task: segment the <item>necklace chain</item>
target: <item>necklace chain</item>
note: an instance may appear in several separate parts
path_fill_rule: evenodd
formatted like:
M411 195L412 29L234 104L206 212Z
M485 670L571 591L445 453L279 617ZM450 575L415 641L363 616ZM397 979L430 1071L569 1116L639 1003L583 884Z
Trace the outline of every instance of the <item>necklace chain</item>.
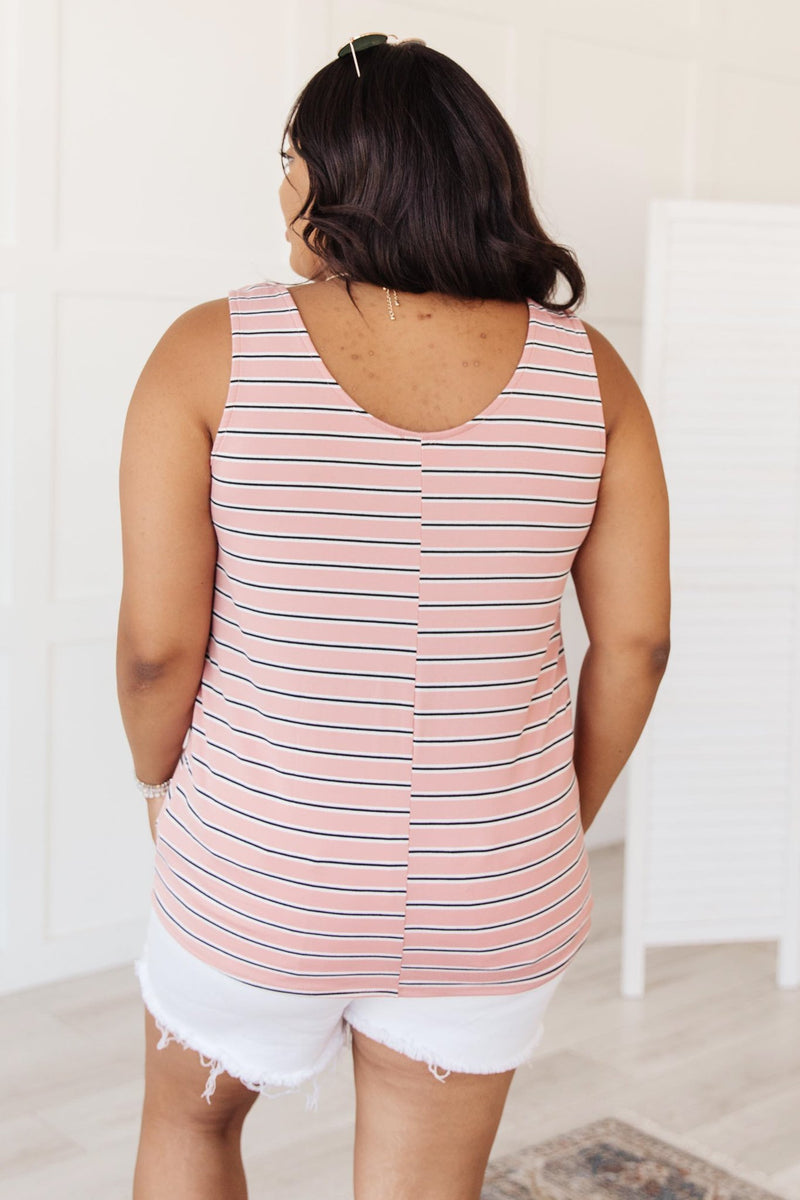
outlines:
M390 320L395 320L396 318L394 309L400 306L400 302L395 288L390 288L383 285L383 290L385 294L387 303L387 309ZM345 277L336 273L332 273L324 278L326 282L332 279Z
M391 320L395 320L395 314L393 305L399 307L400 303L395 289L384 286L383 289L385 293L386 297L388 313Z

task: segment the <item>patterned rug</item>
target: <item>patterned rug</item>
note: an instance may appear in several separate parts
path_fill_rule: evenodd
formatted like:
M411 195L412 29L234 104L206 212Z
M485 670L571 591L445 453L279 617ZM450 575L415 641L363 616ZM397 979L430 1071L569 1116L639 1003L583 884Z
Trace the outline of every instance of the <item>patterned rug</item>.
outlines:
M687 1139L679 1135L669 1142L646 1130L654 1123L637 1119L637 1126L609 1116L496 1160L489 1160L480 1200L661 1200L784 1200L780 1195L755 1181L765 1178L762 1174L729 1162L713 1152L700 1156L686 1148Z

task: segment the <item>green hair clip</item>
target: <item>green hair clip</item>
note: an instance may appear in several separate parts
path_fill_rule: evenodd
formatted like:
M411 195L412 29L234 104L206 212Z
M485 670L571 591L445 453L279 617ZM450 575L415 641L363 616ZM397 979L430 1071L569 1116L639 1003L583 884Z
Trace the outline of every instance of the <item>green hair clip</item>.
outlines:
M362 51L384 43L388 42L390 36L383 34L374 33L360 36L354 39L350 38L348 42L338 50L337 57L346 57L348 53L352 53L357 73L359 77L361 73L356 55L356 51Z
M357 75L361 75L356 51L362 51L387 42L397 43L399 38L394 34L388 35L375 33L360 36L354 39L350 38L348 42L338 50L337 57L346 57L348 52L352 53ZM405 38L403 42L411 42L426 46L425 40L418 38Z

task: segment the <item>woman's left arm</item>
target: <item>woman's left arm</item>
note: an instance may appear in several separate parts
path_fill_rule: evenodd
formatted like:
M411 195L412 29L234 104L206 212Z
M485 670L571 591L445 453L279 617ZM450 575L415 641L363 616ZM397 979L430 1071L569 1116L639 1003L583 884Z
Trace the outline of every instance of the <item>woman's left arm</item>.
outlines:
M210 389L227 387L229 360L222 348L221 303L227 320L227 301L212 301L185 312L166 331L145 364L130 401L123 432L119 476L123 563L123 582L117 634L117 690L122 718L138 779L157 784L171 777L178 763L203 669L210 628L217 549L216 537L210 514L210 431L207 418ZM150 801L150 827L154 831L155 816L163 801Z

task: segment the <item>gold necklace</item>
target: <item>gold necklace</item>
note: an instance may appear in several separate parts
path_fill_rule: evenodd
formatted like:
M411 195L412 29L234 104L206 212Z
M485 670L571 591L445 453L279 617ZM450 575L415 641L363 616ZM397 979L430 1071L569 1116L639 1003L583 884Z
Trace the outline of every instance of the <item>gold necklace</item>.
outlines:
M382 290L384 291L386 297L389 319L394 320L396 319L394 308L400 306L400 302L397 293L396 289L383 286ZM337 273L332 273L324 278L324 282L337 278L343 278L345 277Z
M395 316L393 304L398 307L400 303L395 289L393 288L383 287L386 297L389 316L390 320L395 320Z

